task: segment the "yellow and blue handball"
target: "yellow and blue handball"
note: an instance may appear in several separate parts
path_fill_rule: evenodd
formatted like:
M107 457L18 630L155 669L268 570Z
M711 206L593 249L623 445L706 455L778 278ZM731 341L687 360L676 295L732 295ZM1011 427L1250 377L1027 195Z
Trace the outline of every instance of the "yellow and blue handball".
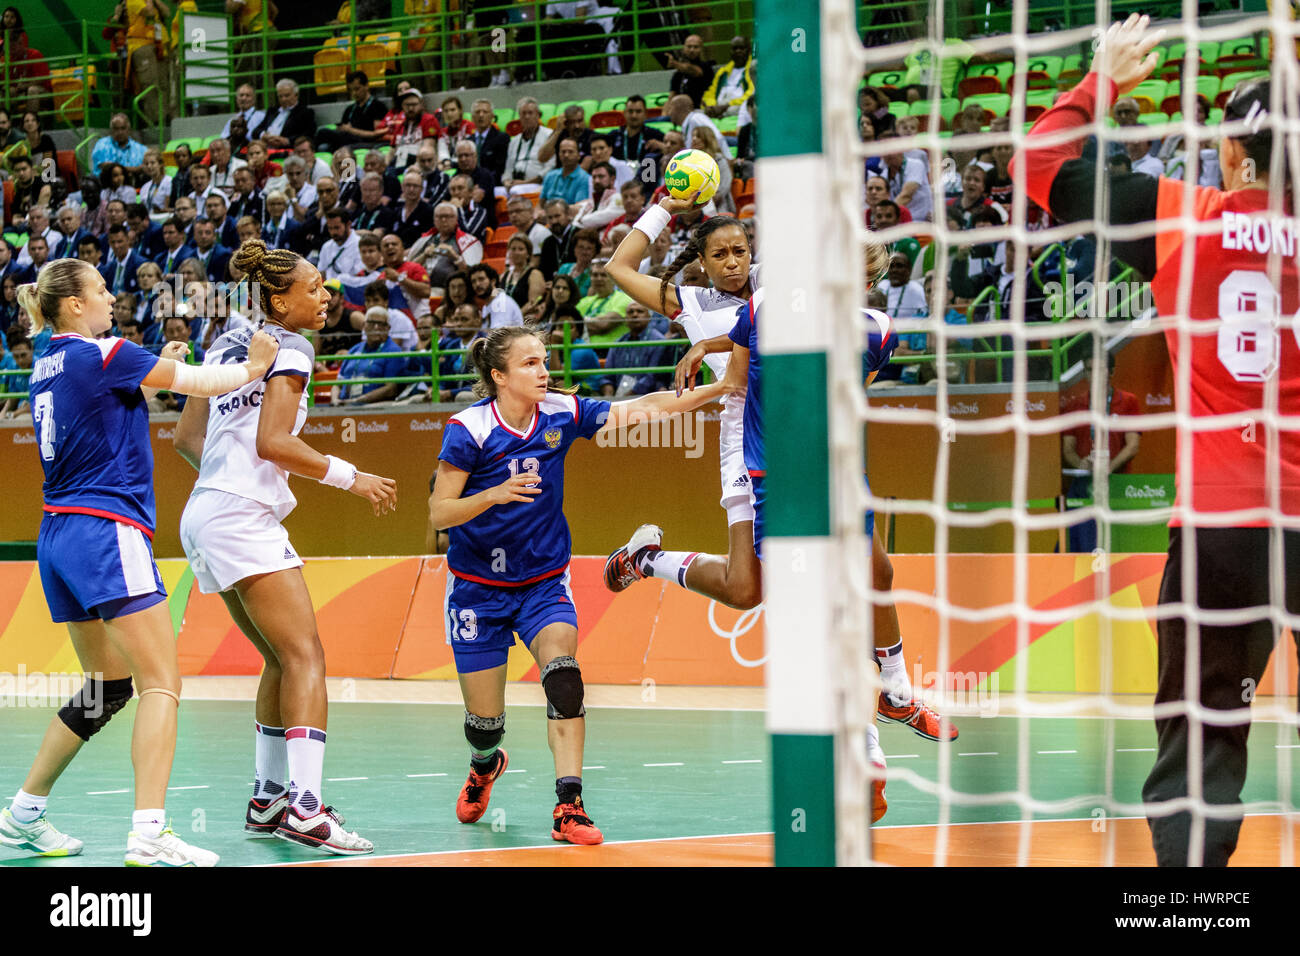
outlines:
M714 195L720 183L720 171L714 158L702 150L686 149L675 154L670 160L665 170L664 185L671 196L676 199L688 199L698 191L697 206L707 203Z

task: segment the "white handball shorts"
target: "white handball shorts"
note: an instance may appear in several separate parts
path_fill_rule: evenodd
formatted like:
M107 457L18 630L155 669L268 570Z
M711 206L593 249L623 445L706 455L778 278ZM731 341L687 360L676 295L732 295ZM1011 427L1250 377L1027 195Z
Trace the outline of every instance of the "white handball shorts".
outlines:
M272 507L248 498L211 488L197 488L192 494L184 510L180 524L180 539L200 590L204 594L222 592L247 577L303 566L303 562L291 546L287 533L276 517Z
M728 513L728 524L754 519L752 483L744 462L743 443L743 402L732 399L725 403L720 418L719 452L722 493L720 504Z

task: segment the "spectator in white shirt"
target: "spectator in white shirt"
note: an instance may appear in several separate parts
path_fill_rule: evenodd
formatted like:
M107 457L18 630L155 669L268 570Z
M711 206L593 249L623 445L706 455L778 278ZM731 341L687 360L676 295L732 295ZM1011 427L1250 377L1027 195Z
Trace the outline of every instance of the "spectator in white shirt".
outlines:
M196 207L205 208L207 199L215 191L211 183L211 171L209 167L199 164L195 164L191 167L189 176L190 190L189 194L194 200Z
M608 162L598 162L591 167L591 197L580 202L575 207L572 220L578 228L602 228L623 214L623 207L621 195L614 183L615 173L612 164Z
M919 159L907 157L903 152L885 153L885 172L891 198L899 205L908 209L913 221L926 221L930 219L933 204L927 164ZM896 138L896 134L888 133L877 138Z
M895 252L890 257L887 278L876 287L886 295L886 306L884 310L891 318L902 319L923 318L929 315L928 303L921 283L910 279L913 264L905 253Z
M1150 153L1151 141L1126 142L1125 147L1131 162L1132 172L1145 174L1157 178L1165 174L1165 165L1163 161Z
M345 213L337 207L326 213L326 226L330 239L323 244L319 258L319 268L322 274L327 280L332 278L349 279L362 270L363 265L357 245L358 236L352 229Z
M307 212L317 200L317 190L307 179L307 165L301 157L295 154L286 158L283 164L286 183L282 190L290 201L293 218L301 222L307 218Z
M244 160L232 157L230 143L226 138L217 138L208 145L209 165L212 186L224 192L228 198L234 194L234 171L246 165Z
M471 267L469 271L472 294L479 309L487 330L508 326L523 326L523 317L520 307L511 296L507 295L498 287L499 275L493 267L483 262Z
M321 177L332 177L330 165L315 155L315 144L310 137L304 135L295 138L293 146L293 154L302 159L305 165L307 180L313 187Z
M680 127L683 143L688 144L692 142L692 132L698 127L708 128L713 134L715 141L720 144L725 141L721 132L705 112L694 108L690 97L685 94L677 94L669 99L666 105L664 115L668 116L674 124Z
M237 116L244 116L247 130L252 131L258 128L266 116L265 111L256 108L256 91L251 83L244 83L237 88L236 93ZM221 132L221 138L229 139L231 132L231 126L232 116L225 124Z
M510 140L502 182L511 194L540 193L543 176L556 165L554 159L544 162L538 159L538 152L551 136L551 131L540 125L540 112L537 100L532 97L524 97L516 104L521 131Z
M144 203L151 213L166 211L170 202L172 177L166 175L161 153L157 148L147 150L142 161L142 168L147 178L138 193L138 201Z
M533 253L531 264L535 266L540 260L541 245L551 234L550 230L537 216L538 210L527 197L518 196L510 199L507 206L509 221L515 228L518 233L527 235L531 242Z

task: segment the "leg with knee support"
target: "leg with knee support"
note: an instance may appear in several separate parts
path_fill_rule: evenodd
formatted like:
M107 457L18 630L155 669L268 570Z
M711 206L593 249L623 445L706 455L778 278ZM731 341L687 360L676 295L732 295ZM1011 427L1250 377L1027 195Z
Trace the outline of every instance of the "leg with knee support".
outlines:
M111 718L129 702L133 695L133 687L131 678L103 681L89 678L81 689L59 710L58 715L65 725L83 741L87 741L108 723Z
M493 717L481 717L465 711L465 736L476 756L489 756L497 749L504 736L504 715Z
M548 704L548 718L554 720L571 719L585 716L584 697L584 687L578 662L572 656L561 656L553 659L542 669L541 680Z

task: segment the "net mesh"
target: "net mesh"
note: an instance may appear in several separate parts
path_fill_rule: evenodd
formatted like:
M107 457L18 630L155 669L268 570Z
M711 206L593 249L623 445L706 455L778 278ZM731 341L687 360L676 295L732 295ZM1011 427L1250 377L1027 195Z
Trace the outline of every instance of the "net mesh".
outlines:
M918 773L901 760L890 763L889 786L907 785L938 802L933 864L945 865L954 814L968 820L971 808L1015 806L1020 821L1014 862L1029 865L1035 820L1139 817L1192 811L1191 857L1200 857L1205 820L1247 814L1283 814L1278 864L1294 864L1291 780L1296 718L1287 701L1245 701L1239 710L1211 710L1191 701L1152 706L1148 695L1124 695L1115 689L1116 625L1147 621L1153 639L1155 608L1121 600L1113 591L1114 530L1171 518L1207 520L1181 505L1137 512L1116 507L1108 495L1108 436L1117 426L1107 410L1107 354L1140 338L1174 331L1180 356L1191 355L1192 335L1217 334L1223 323L1189 321L1195 243L1183 242L1177 309L1169 316L1146 308L1119 325L1096 303L1146 301L1126 284L1115 299L1108 270L1113 242L1155 235L1155 222L1110 225L1105 162L1097 162L1095 208L1091 221L1032 228L1020 163L1005 224L971 232L947 228L942 181L948 139L942 138L944 4L930 4L930 39L882 44L851 29L852 2L823 2L823 73L844 81L825 84L826 155L835 172L830 230L851 234L859 253L866 242L922 237L934 246L933 301L948 302L948 264L960 248L1005 241L1012 274L1005 315L992 314L977 331L1010 351L1008 412L970 421L952 413L964 393L938 373L934 411L867 399L858 370L832 358L833 433L839 542L845 549L844 579L859 606L841 628L843 756L852 758L837 788L841 812L841 863L865 860L867 843L844 833L844 819L861 820L866 757L850 743L870 717L863 699L861 633L870 633L871 608L891 601L931 612L938 634L934 673L951 674L954 626L1010 621L1014 626L1013 689L996 697L996 713L1015 718L1015 752L998 754L999 763L1014 762L1014 787L990 791L975 784L979 773L959 745L937 745L935 773ZM1223 135L1242 135L1245 123L1196 123L1198 51L1206 44L1267 35L1272 43L1272 107L1263 121L1274 130L1272 166L1300 182L1300 118L1288 90L1300 89L1290 8L1279 3L1268 13L1198 22L1196 3L1184 0L1181 18L1154 24L1168 31L1162 45L1185 42L1179 119L1153 129L1108 127L1109 89L1102 83L1093 123L1038 140L1045 145L1095 135L1098 157L1106 157L1109 145L1180 133L1186 146L1181 231L1188 236L1220 232L1220 220L1198 221L1193 208L1204 148ZM1151 748L1119 748L1117 720L1144 720L1185 713L1190 724L1188 795L1157 805L1117 797L1117 753ZM1199 725L1227 725L1274 722L1276 768L1251 766L1251 773L1276 772L1276 793L1235 806L1206 803L1200 784ZM922 80L931 109L926 132L889 143L860 141L855 91L862 78L925 48L936 66ZM1280 414L1277 372L1264 379L1262 410L1246 415L1192 418L1190 362L1175 363L1173 409L1127 418L1123 429L1192 431L1256 426L1267 438L1271 500L1264 516L1273 528L1298 526L1281 512L1277 432L1300 427L1300 420ZM862 206L862 163L896 149L923 149L929 155L935 219L868 233ZM933 592L897 587L887 593L873 589L867 550L852 535L868 508L897 520L910 516L933 522ZM916 425L939 433L933 476L916 474L914 497L873 496L861 481L862 464L850 435L864 424ZM1032 692L1030 644L1032 631L1091 617L1096 617L1098 693L1050 699ZM1054 321L1026 321L1036 286L1030 251L1090 233L1097 237L1095 305ZM1031 785L1050 769L1030 737L1034 720L1061 717L1102 718L1099 775L1065 798L1037 798ZM1093 428L1097 453L1092 463L1093 503L1066 512L1030 498L1033 440L1082 426ZM1067 527L1089 518L1099 525L1091 598L1055 607L1036 606L1029 596L1035 553ZM1009 527L1013 568L1010 599L982 603L956 596L950 569L954 532ZM1009 435L1011 454L1009 501L976 510L955 510L948 504L955 443L973 436ZM1027 0L1015 0L1010 34L968 39L965 53L1012 55L1014 75L1023 75L1034 57L1092 48L1111 17L1108 3L1097 2L1094 24L1075 30L1030 35ZM1088 409L1044 416L1030 414L1030 346L1045 341L1058 373L1078 366L1082 353L1093 358ZM1187 616L1187 687L1199 686L1199 632L1204 625L1237 625L1259 616L1260 608L1209 611L1188 600L1160 607L1161 616ZM1010 130L964 136L963 149L984 149L1010 141L1020 157L1026 141L1026 96L1013 94L1009 103ZM836 321L844 336L862 341L860 265L857 283L835 275ZM926 332L940 370L972 329L951 325L933 316L899 327ZM1262 610L1279 632L1298 623L1285 612L1281 534L1271 534L1270 604ZM977 713L941 679L929 697L937 709L957 717ZM1259 315L1261 336L1300 335L1300 316ZM1279 643L1273 658L1277 688L1292 686L1292 658ZM1183 595L1196 595L1191 535L1183 537ZM1270 177L1269 212L1284 214L1283 176ZM1116 862L1118 829L1104 827L1104 863ZM1180 442L1176 473L1191 475L1191 441ZM1268 280L1281 289L1281 260L1269 257ZM1215 515L1227 524L1256 520L1259 513Z

